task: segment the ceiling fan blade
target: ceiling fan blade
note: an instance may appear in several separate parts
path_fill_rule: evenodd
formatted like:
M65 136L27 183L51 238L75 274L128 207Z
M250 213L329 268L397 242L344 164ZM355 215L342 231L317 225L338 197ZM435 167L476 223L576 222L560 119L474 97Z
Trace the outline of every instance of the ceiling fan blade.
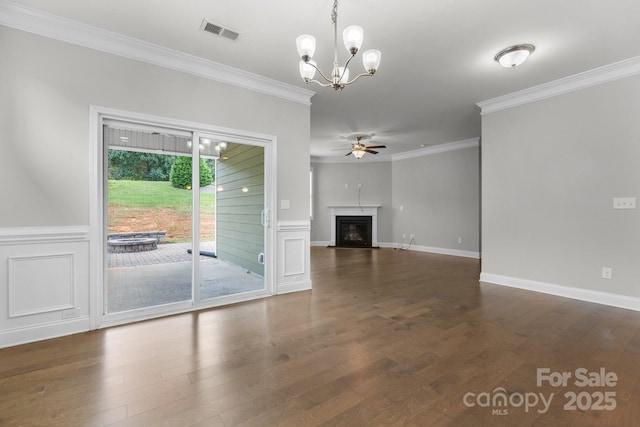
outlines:
M368 153L374 154L378 154L378 152L373 150L367 149L363 150Z
M350 152L349 152L344 156L348 156L352 154L351 150Z
M368 146L365 148L388 148L384 145L377 145L375 146Z

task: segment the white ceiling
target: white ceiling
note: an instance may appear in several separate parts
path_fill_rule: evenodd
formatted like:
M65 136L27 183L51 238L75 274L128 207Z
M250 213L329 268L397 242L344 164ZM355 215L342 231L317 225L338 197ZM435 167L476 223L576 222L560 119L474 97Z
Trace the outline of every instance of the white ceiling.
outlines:
M311 154L315 156L344 156L337 148L349 149L351 143L344 138L355 133L375 134L369 144L386 144L385 154L389 155L428 146L480 137L480 115L476 103L640 55L640 1L636 0L402 0L340 0L338 29L356 23L365 29L364 49L376 48L382 51L382 65L374 77L362 79L340 92L310 84L307 88L316 91L311 106ZM295 38L304 32L316 36L318 48L314 57L321 69L329 71L333 58L333 32L330 17L333 0L161 0L14 0L13 2L201 57L304 88L299 76ZM524 65L515 69L503 69L492 58L502 48L519 43L534 43L536 50ZM236 43L199 30L203 18L239 32L241 37ZM362 66L359 54L350 67L353 76ZM346 61L346 51L339 40L340 62Z

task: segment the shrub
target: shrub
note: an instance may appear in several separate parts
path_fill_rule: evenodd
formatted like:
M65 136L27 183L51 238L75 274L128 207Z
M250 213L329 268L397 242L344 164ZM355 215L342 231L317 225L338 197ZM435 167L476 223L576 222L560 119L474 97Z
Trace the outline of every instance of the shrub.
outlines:
M155 168L150 171L148 176L149 180L154 181L166 181L167 177L163 170L160 168Z
M192 182L192 159L189 157L178 157L171 167L170 176L170 181L173 186L177 188L191 188ZM213 177L211 168L204 159L200 159L200 185L201 187L209 185L213 182Z
M163 181L167 181L171 167L177 156L161 154L138 152L133 152L110 148L108 152L108 168L109 178L119 180L140 180Z

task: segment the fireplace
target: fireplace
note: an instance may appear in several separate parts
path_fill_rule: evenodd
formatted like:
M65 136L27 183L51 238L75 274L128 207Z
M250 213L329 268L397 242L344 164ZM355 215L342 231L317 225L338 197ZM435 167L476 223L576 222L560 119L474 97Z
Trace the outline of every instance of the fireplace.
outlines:
M336 216L336 234L335 238L337 247L347 247L372 248L372 216Z
M330 213L330 240L327 245L330 247L341 246L337 238L338 234L337 219L339 217L368 217L371 222L371 225L369 231L369 238L370 246L366 247L378 248L378 242L377 238L378 230L378 209L382 206L378 204L374 205L329 205ZM355 248L359 246L351 246Z

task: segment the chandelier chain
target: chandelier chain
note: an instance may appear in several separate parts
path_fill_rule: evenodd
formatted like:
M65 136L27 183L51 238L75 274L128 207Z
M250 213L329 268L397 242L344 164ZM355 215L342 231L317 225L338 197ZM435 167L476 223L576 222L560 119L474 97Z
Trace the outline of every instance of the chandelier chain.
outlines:
M331 15L332 23L335 24L337 23L338 5L338 0L334 0L333 10Z

